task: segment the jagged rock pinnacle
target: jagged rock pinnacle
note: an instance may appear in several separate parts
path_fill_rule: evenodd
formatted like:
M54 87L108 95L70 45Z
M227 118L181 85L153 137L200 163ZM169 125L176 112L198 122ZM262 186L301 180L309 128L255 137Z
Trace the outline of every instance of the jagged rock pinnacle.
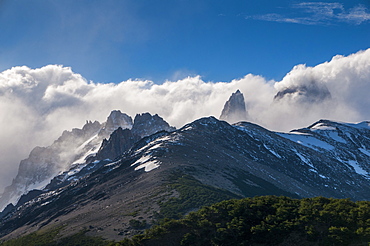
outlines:
M245 105L244 97L240 90L238 89L234 94L233 92L229 99L225 104L221 114L220 119L223 120L227 121L230 123L236 123L236 122L248 120L248 114Z

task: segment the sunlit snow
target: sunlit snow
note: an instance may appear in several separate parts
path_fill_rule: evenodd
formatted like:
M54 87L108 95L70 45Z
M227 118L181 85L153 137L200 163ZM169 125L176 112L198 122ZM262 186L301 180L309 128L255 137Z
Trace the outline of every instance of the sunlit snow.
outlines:
M267 146L268 145L263 144L265 148L271 152L272 154L279 158L281 158L281 156L273 150Z
M138 170L144 168L145 172L148 172L160 166L160 162L156 160L152 160L154 161L149 161L142 164L135 168L135 170Z
M356 173L363 175L367 175L368 173L368 172L364 170L361 166L359 166L358 162L353 160L349 160L348 163L350 165L355 169Z
M335 131L336 129L335 127L324 125L326 124L321 123L319 124L317 124L312 127L311 126L311 130L320 130L327 131L327 130L331 131Z
M101 143L100 141L96 141L96 144L90 147L90 149L83 155L78 159L73 162L72 164L85 163L87 157L93 155L97 153ZM92 143L92 141L98 138L98 134L95 135L86 141L80 146L76 149L76 153L81 153L88 145Z
M322 178L326 179L329 178L323 175L319 174L317 174Z
M370 122L368 121L363 121L365 122L361 122L356 124L346 123L345 125L356 128L360 129L364 128L366 129L370 129Z
M358 149L364 154L370 157L370 153L367 149L361 148Z
M305 163L313 168L315 168L311 162L311 161L301 154L300 153L299 154L297 150L293 149L293 150L297 156L301 159L301 161Z
M140 170L138 169L146 168L144 169L147 173L148 172L158 167L159 167L160 162L156 160L151 160L150 161L151 157L150 155L145 155L135 162L136 163L131 164L131 166L140 165L136 167L135 170Z
M310 135L299 133L301 132L293 132L289 134L287 133L279 133L279 135L294 142L298 143L304 146L317 150L321 149L332 150L334 149L334 146L333 146Z
M338 142L345 143L347 142L343 139L343 138L339 136L337 132L333 131L331 131L327 133L328 136L334 140Z

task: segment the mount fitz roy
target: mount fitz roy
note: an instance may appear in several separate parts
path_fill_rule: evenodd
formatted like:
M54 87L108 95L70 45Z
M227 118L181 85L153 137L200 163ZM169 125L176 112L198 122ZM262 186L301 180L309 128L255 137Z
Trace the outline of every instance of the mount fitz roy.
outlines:
M246 108L243 94L238 89L236 92L231 95L229 99L225 104L220 116L220 119L232 123L249 120L249 117Z
M358 200L370 200L370 122L352 124L321 120L305 128L294 130L288 133L273 132L255 124L243 121L231 124L213 117L200 118L176 130L160 117L148 113L136 115L134 120L129 116L119 111L113 111L104 124L88 121L82 129L74 129L69 132L65 131L51 146L43 148L37 147L31 152L29 158L21 162L17 176L1 197L1 205L4 209L0 216L0 236L6 239L20 236L42 228L52 228L68 224L62 233L69 234L88 228L90 233L117 240L140 232L129 223L134 217L147 224L143 227L148 228L163 212L163 204L181 197L181 193L174 184L178 184L185 176L195 184L209 190L209 195L213 194L220 199L247 197L259 195L283 195L298 198L320 196ZM222 118L232 120L236 111L242 112L242 117L247 117L243 95L238 91L231 96L222 113ZM198 206L188 207L180 213L184 214L206 204L199 201Z

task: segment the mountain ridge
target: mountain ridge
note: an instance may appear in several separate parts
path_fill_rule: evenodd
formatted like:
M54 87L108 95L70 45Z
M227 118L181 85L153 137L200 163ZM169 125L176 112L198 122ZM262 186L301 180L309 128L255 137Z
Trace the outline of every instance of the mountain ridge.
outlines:
M304 128L293 130L287 133L271 131L248 121L248 115L243 95L238 89L225 104L219 120L213 116L197 119L178 129L171 127L160 115L147 113L136 114L134 119L118 110L113 110L103 123L88 121L82 128L64 132L51 146L34 148L27 159L22 161L19 173L1 197L0 204L3 208L0 214L0 236L4 239L13 238L43 228L53 228L68 225L60 234L68 235L89 227L90 233L114 240L135 235L166 217L177 218L200 207L227 199L267 195L286 196L294 198L321 196L359 200L370 200L370 125L368 121L355 124L320 120Z
M239 197L247 197L259 195L281 195L293 197L303 197L324 196L338 198L350 198L354 200L370 200L368 192L370 186L369 171L370 155L366 154L370 147L370 131L366 122L355 124L338 123L322 120L315 123L306 128L296 129L289 133L278 133L249 122L241 122L231 125L214 117L206 117L194 121L177 130L160 131L140 139L118 156L116 152L90 160L85 167L69 176L70 182L52 186L35 197L31 197L23 204L8 208L7 214L2 213L0 227L3 236L13 237L22 232L28 232L40 227L57 226L66 222L72 231L88 226L95 228L91 231L107 238L118 240L124 236L129 236L140 232L131 227L129 222L133 217L127 214L135 213L149 227L153 220L164 211L163 204L181 198L181 192L176 188L169 188L177 179L170 181L174 173L192 177L199 182L200 187L215 187L215 192L228 191ZM128 129L117 128L111 135L105 144L101 145L100 153L114 149L114 145L106 144L114 139L124 139ZM114 223L103 216L116 218ZM354 148L348 149L344 147L349 144ZM190 210L198 208L189 206ZM127 212L122 216L122 210Z
M109 144L106 138L110 138L111 134L119 128L123 129L127 132L133 133L131 141L127 141L127 146L123 148L119 148L116 152L123 151L129 149L131 145L142 137L152 134L157 131L162 129L173 130L175 129L157 115L151 115L147 113L136 115L134 122L131 117L119 110L113 110L107 118L107 121L101 124L97 121L86 121L86 123L81 129L75 128L70 131L64 131L60 137L51 145L47 147L35 147L31 152L28 158L21 161L18 173L11 185L5 188L4 192L0 198L0 211L9 203L16 204L21 195L33 189L42 189L48 185L55 177L64 173L78 172L86 166L89 162L94 161L94 157L99 151L102 144ZM153 124L145 125L145 121Z

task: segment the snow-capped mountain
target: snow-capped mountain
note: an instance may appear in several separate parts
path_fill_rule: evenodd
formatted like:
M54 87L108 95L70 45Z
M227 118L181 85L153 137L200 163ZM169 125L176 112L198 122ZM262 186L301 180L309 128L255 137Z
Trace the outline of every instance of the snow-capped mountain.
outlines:
M291 131L289 134L281 134L281 136L313 149L343 164L343 171L347 168L364 177L369 179L370 169L370 122L363 122L356 124L350 124L333 122L328 120L321 120L306 128Z
M86 159L83 168L77 169L71 168L53 179L46 189L36 191L21 198L22 202L14 206L9 206L1 214L0 231L3 236L13 232L29 231L42 225L56 226L68 224L68 230L77 230L87 226L96 234L117 240L130 233L129 214L135 212L140 218L150 221L161 211L161 204L168 199L180 196L179 190L169 185L177 180L173 174L180 174L179 177L190 176L208 187L213 187L211 192L226 191L241 197L260 195L284 195L294 197L324 196L338 198L350 198L354 200L370 200L370 122L351 124L321 120L306 128L295 130L288 133L273 132L252 123L242 122L232 125L212 117L202 118L175 130L155 116L144 114L136 117L131 129L118 128L103 143L95 155ZM154 133L144 137L135 131L141 127L147 130L139 132ZM164 127L151 131L147 127L163 124ZM157 118L162 124L154 124Z
M70 168L70 166L83 160L85 154L94 148L95 145L99 144L99 139L95 139L103 125L96 121L94 122L88 121L83 127L82 129L74 129L71 131L64 131L62 135L49 147L35 147L31 152L28 158L20 162L18 173L10 186L6 187L0 201L0 208L4 208L8 203L12 203L15 205L20 196L30 190L35 189L40 189L48 184L51 178L52 178L60 172Z
M50 186L49 182L53 179L54 183L56 179L65 179L70 176L81 171L89 162L88 160L92 160L98 152L101 146L107 144L106 139L118 128L131 132L131 127L134 135L128 145L123 148L120 142L118 152L124 151L124 148L129 148L140 138L160 130L169 130L173 129L157 115L152 116L148 113L135 116L134 123L131 117L118 110L114 110L109 115L106 122L103 123L87 121L85 125L80 129L72 129L72 131L64 131L62 135L50 147L38 147L34 148L27 159L21 161L18 173L10 186L6 187L4 192L0 199L0 210L4 209L5 206L10 203L16 205L21 196L31 190L36 189L42 189ZM105 152L100 152L99 157L105 156ZM129 141L130 137L124 136Z

